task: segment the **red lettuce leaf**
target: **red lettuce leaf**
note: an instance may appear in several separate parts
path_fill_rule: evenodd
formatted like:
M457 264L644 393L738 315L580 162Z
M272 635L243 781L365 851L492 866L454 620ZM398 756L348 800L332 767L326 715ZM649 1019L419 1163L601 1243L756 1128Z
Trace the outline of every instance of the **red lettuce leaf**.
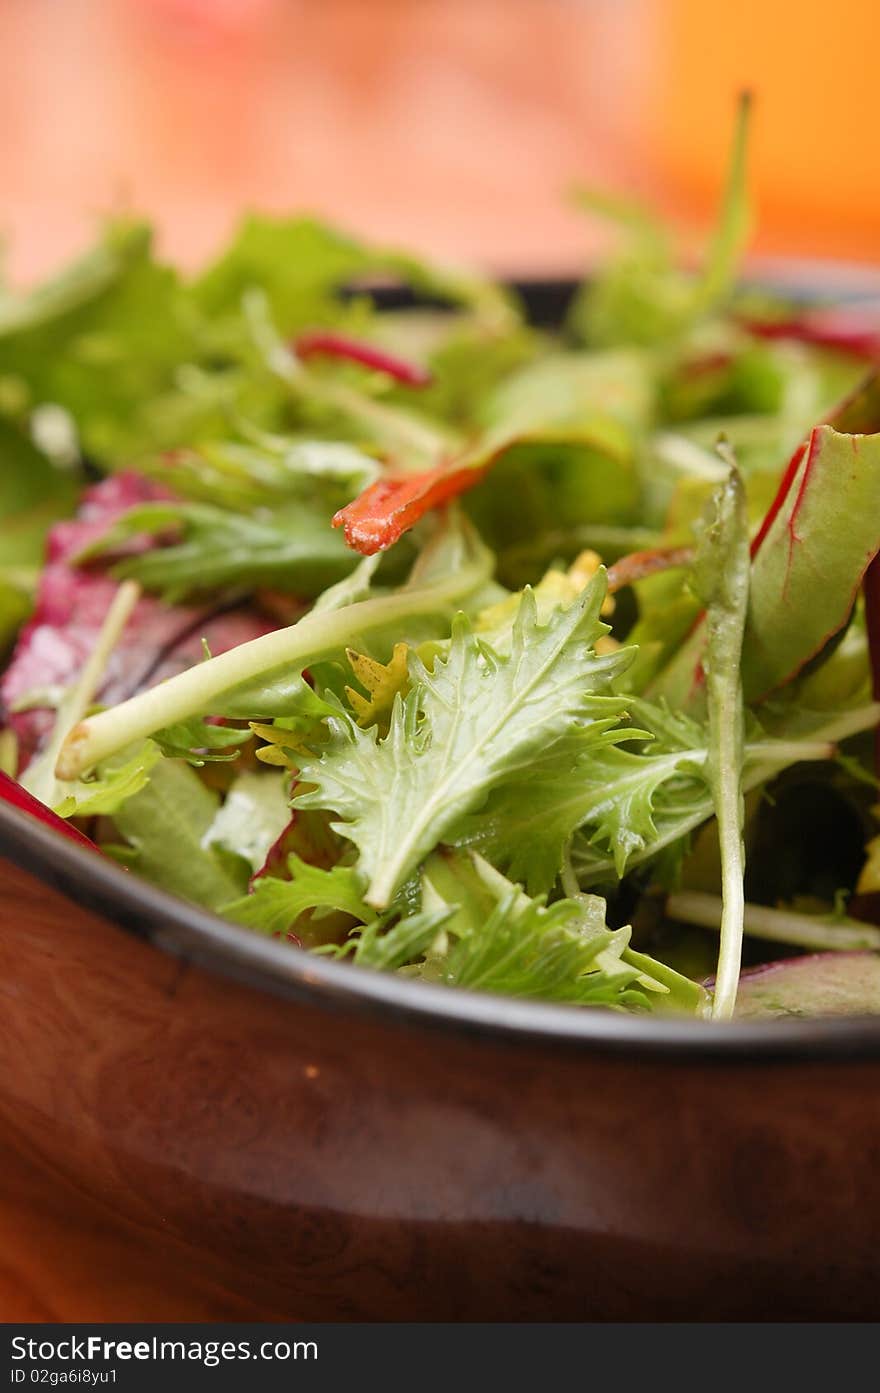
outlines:
M787 463L775 497L752 542L752 597L743 650L743 674L747 700L759 700L796 675L846 622L859 587L880 546L880 525L876 521L880 499L880 464L877 437L880 432L880 374L872 373L816 427ZM702 690L705 623L702 615L689 637L651 691L674 704L690 702Z
M87 491L75 519L54 525L49 534L46 565L41 575L34 615L21 632L9 666L0 681L0 706L19 743L20 769L24 769L53 726L54 710L47 705L17 712L14 707L28 696L65 688L74 680L93 648L119 583L101 571L78 569L70 560L133 505L169 497L165 489L133 473L123 473L111 477ZM212 607L170 606L150 596L141 597L110 659L98 697L103 704L115 704L201 660L204 640L215 655L271 630L276 625L245 605L219 611ZM139 552L156 545L155 538L136 538L126 545Z
M28 792L6 774L0 771L0 800L5 802L29 814L44 824L79 844L92 850L98 849L90 839L69 822L63 819Z

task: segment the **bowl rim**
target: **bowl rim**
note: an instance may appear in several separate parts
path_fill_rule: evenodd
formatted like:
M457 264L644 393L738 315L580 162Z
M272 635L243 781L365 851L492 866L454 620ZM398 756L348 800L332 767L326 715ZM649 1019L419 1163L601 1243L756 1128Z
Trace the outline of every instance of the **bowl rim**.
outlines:
M320 956L299 947L259 936L131 875L123 868L0 799L0 855L124 931L145 940L167 954L238 983L317 1008L366 1016L395 1025L437 1030L509 1046L528 1046L659 1060L748 1064L759 1068L772 1062L880 1060L880 1015L727 1024L518 999L424 983ZM744 285L766 285L807 302L827 297L853 305L880 297L880 271L860 264L775 258L747 262ZM541 326L558 325L579 284L577 278L562 276L509 278L506 283L526 302L532 322ZM381 289L374 297L389 308L410 306L412 297Z
M95 912L122 931L146 940L160 951L239 984L320 1009L371 1017L392 1025L433 1029L507 1046L528 1046L659 1060L749 1064L760 1068L769 1063L880 1059L880 1016L717 1024L701 1021L525 1000L429 984L313 954L302 948L253 934L211 912L165 892L9 804L0 801L0 856L34 875L78 905Z

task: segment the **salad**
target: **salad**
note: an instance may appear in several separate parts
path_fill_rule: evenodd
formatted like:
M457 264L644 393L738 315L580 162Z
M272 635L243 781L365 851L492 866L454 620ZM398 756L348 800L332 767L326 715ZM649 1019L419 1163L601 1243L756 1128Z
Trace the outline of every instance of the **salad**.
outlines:
M862 313L741 287L738 266L748 231L745 106L741 109L717 228L699 262L685 271L668 232L642 207L585 191L578 203L614 228L614 250L574 294L558 328L530 323L516 294L490 280L361 243L313 220L248 217L228 250L191 279L156 258L146 226L112 224L91 252L48 284L0 299L0 792L149 881L282 943L426 981L578 1005L728 1018L880 1011L880 847L875 736L880 716L880 332Z

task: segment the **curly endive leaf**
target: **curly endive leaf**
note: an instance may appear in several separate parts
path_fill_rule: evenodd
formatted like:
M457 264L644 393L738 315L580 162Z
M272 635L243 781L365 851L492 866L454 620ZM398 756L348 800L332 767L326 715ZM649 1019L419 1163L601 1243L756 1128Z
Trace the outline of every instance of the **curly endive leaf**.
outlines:
M702 770L706 757L705 737L697 746L663 753L639 752L617 747L621 738L644 738L649 732L627 729L608 732L604 743L577 732L534 763L527 778L494 791L481 811L459 822L449 840L475 848L535 894L550 891L559 874L565 848L574 833L582 828L590 846L586 856L602 869L598 878L622 877L629 864L642 859L663 842L669 820L697 810L701 821L712 811ZM580 869L585 873L582 853Z
M326 869L309 864L294 854L287 857L288 880L268 875L256 880L250 893L226 904L221 911L225 916L255 931L271 936L282 936L295 929L302 916L316 910L339 911L362 921L371 917L361 897L362 884L360 876L353 868L338 866Z
M620 828L626 851L625 870L643 864L683 840L714 814L706 766L710 748L706 727L666 708L633 698L628 703L631 716L654 735L654 740L639 751L611 748L600 749L589 761L589 779L583 779L583 769L573 769L570 778L557 783L561 816L587 809L572 846L572 865L581 885L604 884L620 874L620 845L613 834ZM743 753L743 787L746 792L761 786L787 767L802 761L824 761L832 755L835 742L876 725L878 708L870 705L845 713L800 713L800 719L780 719L775 735L764 731L753 719ZM513 830L517 837L536 839L553 834L552 814L543 815L539 791L530 788L529 795L537 815ZM493 860L499 849L489 841L474 841ZM645 839L640 847L629 840L634 831ZM618 819L617 805L627 812Z
M365 900L378 908L387 907L406 878L460 818L478 808L492 789L522 777L533 757L580 726L602 739L622 714L622 699L611 694L611 683L629 659L624 653L597 656L592 645L606 631L598 616L605 594L605 572L599 574L569 608L556 610L544 625L539 624L534 594L525 591L514 626L510 650L502 656L474 633L464 615L456 617L449 653L429 671L415 654L410 659L411 692L396 700L387 737L378 740L376 730L362 731L342 713L330 723L332 736L322 752L301 764L301 778L316 788L297 801L297 806L330 808L339 816L338 830L358 846L363 871L370 881Z
M345 652L355 677L366 692L366 696L349 686L345 688L346 696L356 716L358 725L364 729L376 724L383 732L387 731L395 699L398 694L404 695L409 683L407 659L408 646L404 643L397 643L394 647L390 662L384 664L366 655L359 654L350 648Z
M422 898L425 908L454 910L418 972L423 978L468 988L577 1004L646 1010L658 1007L695 1011L706 997L701 987L629 947L630 929L609 930L605 921L605 902L597 896L578 896L547 906L544 897L531 898L478 856L459 853L432 855L422 874Z

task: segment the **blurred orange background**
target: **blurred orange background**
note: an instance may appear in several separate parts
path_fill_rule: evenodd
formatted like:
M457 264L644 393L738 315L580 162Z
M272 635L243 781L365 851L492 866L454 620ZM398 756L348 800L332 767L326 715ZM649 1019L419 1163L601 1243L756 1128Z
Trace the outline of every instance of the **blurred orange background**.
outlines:
M218 245L242 208L309 209L365 233L502 270L548 272L576 269L596 247L596 235L564 201L573 180L598 182L655 198L686 230L706 223L717 193L737 89L747 83L757 91L752 177L761 217L756 247L766 252L880 261L880 175L875 56L880 49L880 4L875 0L674 0L0 0L0 220L12 279L28 280L87 242L99 214L126 207L156 219L165 251L192 265Z

